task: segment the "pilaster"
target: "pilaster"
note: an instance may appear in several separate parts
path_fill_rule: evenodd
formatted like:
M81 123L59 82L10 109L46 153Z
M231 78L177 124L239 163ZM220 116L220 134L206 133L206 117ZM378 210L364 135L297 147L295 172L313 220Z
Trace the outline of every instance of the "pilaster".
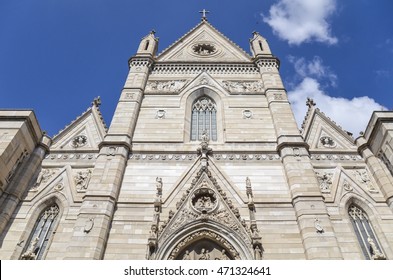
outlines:
M71 242L66 254L65 259L103 259L106 245L109 233L127 162L129 153L132 146L132 139L141 104L146 83L153 60L148 56L137 55L130 59L130 70L119 100L111 125L104 140L100 145L100 152L94 169L76 221Z
M368 167L374 179L377 183L387 203L392 210L393 208L393 180L387 167L383 164L379 158L375 156L373 152L370 149L364 137L359 137L356 141L359 148L358 149L360 153L365 160Z

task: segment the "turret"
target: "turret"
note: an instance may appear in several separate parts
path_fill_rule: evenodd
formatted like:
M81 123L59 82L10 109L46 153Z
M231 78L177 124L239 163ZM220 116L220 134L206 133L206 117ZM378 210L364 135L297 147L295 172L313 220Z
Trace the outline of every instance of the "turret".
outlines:
M155 32L153 29L148 35L143 38L142 39L139 46L136 56L143 55L150 55L153 57L155 56L158 48L158 38L155 37Z
M250 44L251 52L255 58L256 57L259 55L266 56L272 56L269 45L268 46L267 40L258 33L259 32L254 31L253 34L253 38L250 39Z

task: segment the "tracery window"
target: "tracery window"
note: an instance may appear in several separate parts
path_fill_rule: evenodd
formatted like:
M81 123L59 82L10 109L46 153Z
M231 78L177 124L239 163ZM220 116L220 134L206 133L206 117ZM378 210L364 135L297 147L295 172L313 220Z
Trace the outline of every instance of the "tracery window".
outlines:
M59 208L57 204L53 204L45 209L38 219L30 236L28 240L28 244L25 249L21 256L21 259L28 260L43 259L44 254L48 246L48 242L49 242L52 236L54 231L54 227L56 226L56 222L59 216Z
M195 141L200 140L202 135L205 130L209 136L210 140L217 141L217 112L216 105L208 96L203 96L194 103L192 107L191 130L191 141Z
M385 255L382 253L382 249L380 244L377 238L367 216L363 210L354 204L351 204L348 211L350 218L351 222L363 253L366 259L385 259Z

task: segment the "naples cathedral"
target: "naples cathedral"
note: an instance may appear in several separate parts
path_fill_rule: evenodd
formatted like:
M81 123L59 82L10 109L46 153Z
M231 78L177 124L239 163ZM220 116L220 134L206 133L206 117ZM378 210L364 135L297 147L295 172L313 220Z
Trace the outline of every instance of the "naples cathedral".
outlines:
M356 139L322 112L312 99L304 100L304 105L308 110L301 128L297 125L279 72L280 62L263 34L252 33L249 40L250 52L242 49L213 26L203 14L201 22L158 54L158 39L153 31L142 38L135 54L129 60L129 71L110 125L106 126L100 111L101 101L96 97L85 112L52 138L43 132L32 110L0 110L0 259L38 260L88 259L121 260L270 260L274 259L327 260L376 260L393 259L393 111L374 111L365 131Z

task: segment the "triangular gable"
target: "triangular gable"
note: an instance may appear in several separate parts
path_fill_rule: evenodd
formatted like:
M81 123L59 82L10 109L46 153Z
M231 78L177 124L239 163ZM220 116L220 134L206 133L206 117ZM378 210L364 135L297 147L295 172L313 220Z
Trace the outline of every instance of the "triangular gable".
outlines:
M346 151L354 151L357 149L353 138L345 131L343 129L322 113L321 113L319 109L312 108L309 112L303 125L303 136L305 140L310 147L311 150L318 150L331 151L335 150Z
M84 194L87 190L91 175L92 169L87 168L79 169L73 169L69 166L61 168L42 168L38 174L36 179L31 185L26 198L26 201L37 200L41 199L41 198L53 193L60 193L67 197L67 201L82 202Z
M53 142L51 146L51 151L57 150L61 150L63 151L67 150L71 151L80 150L97 150L99 145L103 140L106 134L106 127L102 119L102 117L98 107L94 104L90 108L75 120L63 130L53 138Z
M370 201L380 202L384 199L382 194L377 186L369 176L366 169L346 169L341 167L337 167L333 169L316 169L315 171L320 174L326 174L330 179L326 180L330 185L328 191L323 191L321 186L321 191L323 195L326 202L335 202L339 203L343 196L349 193L353 193L365 198ZM361 177L362 176L367 179L362 180ZM319 178L319 183L321 184L321 180Z
M247 53L234 43L231 41L206 21L203 21L158 55L157 60L159 62L193 62L191 61L200 62L212 62L216 61L241 62L251 62L251 58Z

